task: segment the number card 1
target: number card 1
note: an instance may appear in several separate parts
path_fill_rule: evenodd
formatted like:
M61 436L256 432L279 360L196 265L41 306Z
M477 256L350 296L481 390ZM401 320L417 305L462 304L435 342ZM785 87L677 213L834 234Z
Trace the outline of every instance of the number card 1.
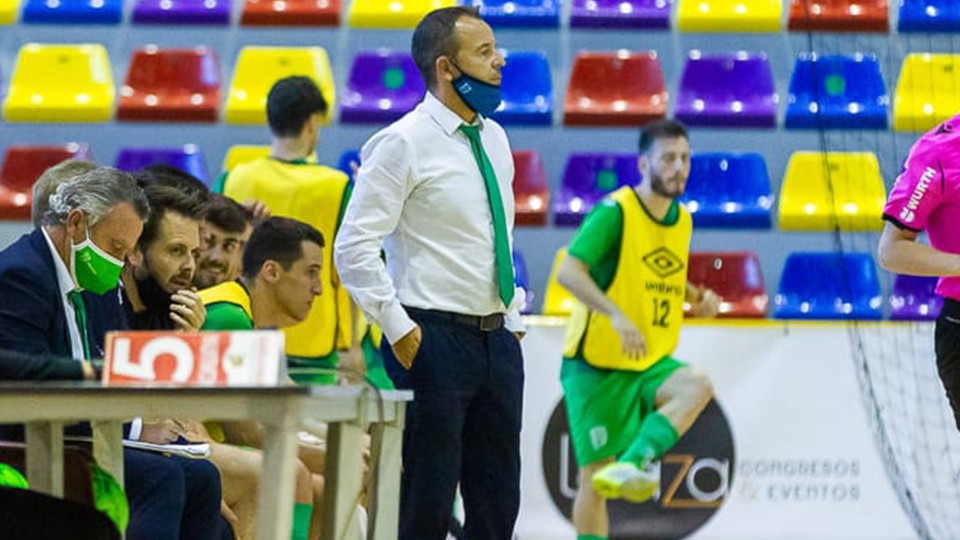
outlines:
M158 382L202 386L231 386L276 385L285 378L284 334L279 331L241 331L237 332L206 332L192 333L170 332L112 332L107 334L103 382L109 384L153 383Z

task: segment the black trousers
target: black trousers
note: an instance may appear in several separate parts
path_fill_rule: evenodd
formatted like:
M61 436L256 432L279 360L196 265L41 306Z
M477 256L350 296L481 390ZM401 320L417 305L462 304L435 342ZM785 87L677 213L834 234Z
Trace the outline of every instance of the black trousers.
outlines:
M468 540L511 540L520 502L520 437L523 381L523 361L519 342L512 333L503 328L487 332L425 312L410 310L412 316L422 329L422 343L410 370L403 369L385 339L381 345L385 367L397 388L414 390L416 399L408 406L403 441L403 470L401 480L400 520L400 540L444 540L449 529L456 489L459 481L466 514L464 534Z
M0 537L7 540L120 540L120 534L115 525L103 514L93 508L28 490L0 487Z
M960 302L946 297L941 313L936 321L935 332L935 350L938 371L952 409L957 427L960 429Z

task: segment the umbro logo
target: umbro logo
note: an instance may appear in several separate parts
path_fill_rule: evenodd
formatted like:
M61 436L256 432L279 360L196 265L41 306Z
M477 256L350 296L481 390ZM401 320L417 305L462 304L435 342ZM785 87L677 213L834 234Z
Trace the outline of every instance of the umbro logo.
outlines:
M665 278L686 269L681 259L665 247L661 247L644 256L642 260L647 266L652 271L661 279Z

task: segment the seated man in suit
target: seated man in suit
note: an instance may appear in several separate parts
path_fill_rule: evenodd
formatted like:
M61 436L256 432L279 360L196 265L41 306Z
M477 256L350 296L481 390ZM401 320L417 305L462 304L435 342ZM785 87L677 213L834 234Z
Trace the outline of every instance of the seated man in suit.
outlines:
M45 356L83 360L102 356L105 332L124 328L123 310L115 296L124 259L135 246L150 210L142 191L128 174L109 168L99 168L63 183L49 199L49 208L42 218L43 227L27 234L0 253L0 341L0 349ZM129 540L207 540L221 537L219 476L214 466L207 461L186 459L130 450L125 452L125 485L130 507L130 523L126 533ZM130 438L152 441L171 426L166 424L133 426Z

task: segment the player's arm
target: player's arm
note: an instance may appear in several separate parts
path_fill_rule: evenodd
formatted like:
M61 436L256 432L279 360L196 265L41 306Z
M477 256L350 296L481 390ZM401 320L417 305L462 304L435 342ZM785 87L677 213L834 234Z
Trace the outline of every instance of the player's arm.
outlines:
M613 326L621 336L623 350L629 357L637 359L646 354L645 344L642 336L636 326L624 313L619 306L608 297L597 285L590 274L588 264L568 254L561 262L557 275L557 282L566 288L590 309L609 317Z
M879 263L885 269L893 273L922 276L960 276L960 255L947 253L916 241L919 232L903 228L892 222L888 221L880 238L878 250Z

